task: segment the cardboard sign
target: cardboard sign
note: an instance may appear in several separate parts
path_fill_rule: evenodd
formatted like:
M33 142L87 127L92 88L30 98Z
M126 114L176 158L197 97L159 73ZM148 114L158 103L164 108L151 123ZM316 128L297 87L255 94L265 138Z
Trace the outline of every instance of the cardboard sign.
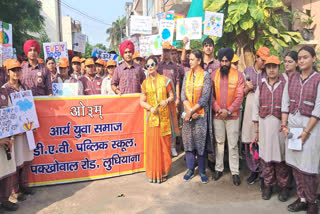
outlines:
M94 57L96 57L104 60L107 61L111 59L116 61L118 64L118 61L119 55L115 54L112 54L108 53L108 51L96 48L97 47L92 47L92 52L91 56Z
M67 58L68 60L68 56L67 43L65 42L54 42L52 43L43 43L44 55L45 60L49 57L53 57L55 60L57 64L57 68L58 67L58 63L60 58Z
M147 35L151 35L152 33L152 17L150 16L131 16L130 27L130 35L139 34Z
M187 37L191 40L195 40L203 38L202 37L202 17L194 17L196 18L191 18L177 19L177 25L176 36L176 40L182 40L185 38L183 37Z
M23 128L23 123L20 121L18 116L19 108L18 106L14 106L12 107L4 108L0 109L0 119L1 117L0 124L0 139L6 138L10 136L11 136L25 132L25 131Z
M79 83L54 83L53 82L52 87L53 96L77 96L78 94Z
M83 34L77 33L73 33L73 51L78 52L85 53L85 49L86 45L87 36Z
M60 97L42 97L35 100L35 102L41 126L35 133L36 148L34 151L35 158L30 168L29 177L29 185L36 186L84 181L130 174L144 170L144 111L140 104L140 95L123 95L110 97L102 96L70 97L66 98Z
M0 30L1 42L0 49L1 49L0 53L2 57L1 62L1 66L7 59L11 59L13 56L13 42L12 29L12 25L8 23L2 22L0 22Z
M223 26L224 14L222 13L213 12L209 11L205 11L205 16L204 31L204 35L206 35L218 37L222 37L223 31Z
M161 37L162 41L162 43L165 42L169 42L172 46L173 40L175 24L175 21L173 20L166 20L162 19L164 20L160 20L159 33Z
M153 55L161 55L162 53L162 40L160 36L161 35L153 35L151 36L143 36L139 38L140 48L140 55L146 57L152 54Z

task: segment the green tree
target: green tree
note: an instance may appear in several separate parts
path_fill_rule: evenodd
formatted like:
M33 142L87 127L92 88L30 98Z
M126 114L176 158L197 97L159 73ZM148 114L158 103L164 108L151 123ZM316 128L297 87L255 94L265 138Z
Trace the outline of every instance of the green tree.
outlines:
M86 45L84 57L86 58L90 58L92 53L92 45L91 45L87 42L86 41Z
M121 43L121 39L126 36L126 18L124 17L118 17L118 19L114 22L113 22L111 27L106 30L106 34L108 35L107 42L110 42L110 50L114 50L114 51L118 52L118 48Z
M93 46L99 49L106 50L107 50L106 46L101 43L99 43L95 45Z
M204 0L204 11L223 12L225 21L224 22L223 37L219 38L215 38L215 51L217 51L223 47L232 47L240 55L245 57L245 66L252 63L253 56L252 55L259 47L266 46L271 49L271 53L280 56L283 54L284 48L289 48L302 41L303 40L299 32L290 32L284 22L285 13L289 19L292 19L292 12L284 5L282 1L276 0Z
M17 54L20 55L23 51L23 45L26 40L31 39L35 39L35 37L30 35L30 33L40 33L43 28L44 18L40 15L41 3L39 0L0 0L0 20L8 23L12 24L13 30L13 45L17 50Z

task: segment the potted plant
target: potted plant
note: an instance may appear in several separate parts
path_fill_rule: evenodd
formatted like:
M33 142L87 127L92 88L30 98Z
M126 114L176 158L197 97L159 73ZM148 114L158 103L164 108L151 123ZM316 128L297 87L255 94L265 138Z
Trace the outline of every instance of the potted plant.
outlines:
M311 29L312 23L313 25L313 20L314 16L311 16L311 10L306 10L305 12L301 11L297 11L294 13L296 18L296 19L300 20L300 21L304 26L304 27L301 32L303 39L307 41L315 39L314 38L314 30L316 26L315 24Z

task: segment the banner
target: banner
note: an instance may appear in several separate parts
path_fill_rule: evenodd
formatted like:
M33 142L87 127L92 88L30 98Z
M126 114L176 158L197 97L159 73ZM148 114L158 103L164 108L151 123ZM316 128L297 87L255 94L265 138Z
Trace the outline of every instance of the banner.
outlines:
M139 34L147 35L151 35L152 33L152 17L150 16L136 16L132 15L130 19L130 35Z
M73 33L73 51L78 52L85 53L85 49L86 45L87 36L83 34L77 33Z
M108 53L108 51L96 48L97 47L92 47L92 52L91 56L94 57L96 57L104 60L107 61L111 59L114 60L118 63L118 59L119 55L115 54L112 54Z
M34 134L37 147L34 151L35 158L30 168L29 181L29 185L34 186L56 184L98 179L134 173L135 172L144 171L144 111L140 104L140 95L108 96L64 97L37 97L35 100L36 109L41 127Z
M204 35L206 35L218 37L222 37L223 31L223 26L224 14L222 13L213 12L209 11L205 11L204 31Z
M188 37L190 41L191 40L197 40L202 38L202 17L196 17L194 18L189 18L181 19L177 19L177 23L176 40L182 40L185 38L183 37Z
M153 55L161 55L162 53L162 40L160 36L158 35L154 35L150 36L142 36L139 38L140 48L140 55L144 57L146 57L152 54Z
M58 66L59 59L64 57L68 59L68 55L67 44L66 42L54 42L52 43L43 43L44 55L45 60L49 57L53 57L55 60L57 64L57 68Z
M162 43L167 42L169 42L172 46L173 40L175 24L175 21L173 20L166 20L162 19L164 20L160 20L159 31L160 37L161 35Z

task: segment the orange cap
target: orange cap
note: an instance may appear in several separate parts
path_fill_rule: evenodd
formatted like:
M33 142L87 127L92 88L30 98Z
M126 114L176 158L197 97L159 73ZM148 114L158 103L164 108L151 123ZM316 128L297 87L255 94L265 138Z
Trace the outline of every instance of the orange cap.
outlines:
M81 58L81 63L86 61L86 59L85 58Z
M10 59L8 62L6 59L7 64L6 62L6 66L7 70L9 70L15 68L21 68L21 66L20 62L16 59Z
M117 66L117 65L116 61L112 60L109 60L107 63L107 67L110 66Z
M178 49L178 52L182 52L182 49Z
M40 58L37 58L38 62L38 63L43 64L45 64L44 60Z
M264 47L260 47L257 52L256 55L260 56L262 59L262 60L266 60L270 55L270 50L266 47L262 46Z
M81 61L80 57L76 56L72 58L72 63L75 62L77 62L81 63Z
M172 47L170 43L168 42L164 42L162 46L162 49L167 50L171 50Z
M95 64L98 64L104 66L104 63L105 61L99 58L99 60L98 58L95 62Z
M281 63L279 58L276 56L272 55L266 59L265 65L268 64L273 64L280 65L280 63Z
M139 52L134 52L133 57L133 59L138 58L142 58L142 55L141 57Z
M60 58L59 61L59 67L65 68L69 66L69 60L66 58Z
M88 58L87 60L86 58L85 65L85 66L94 65L95 65L95 63L93 59L92 58Z
M231 62L232 63L238 62L240 59L235 53L234 56Z
M178 51L178 49L174 46L172 46L171 50L174 50Z
M4 67L7 67L9 63L12 59L11 58L6 60L5 61L3 64Z

